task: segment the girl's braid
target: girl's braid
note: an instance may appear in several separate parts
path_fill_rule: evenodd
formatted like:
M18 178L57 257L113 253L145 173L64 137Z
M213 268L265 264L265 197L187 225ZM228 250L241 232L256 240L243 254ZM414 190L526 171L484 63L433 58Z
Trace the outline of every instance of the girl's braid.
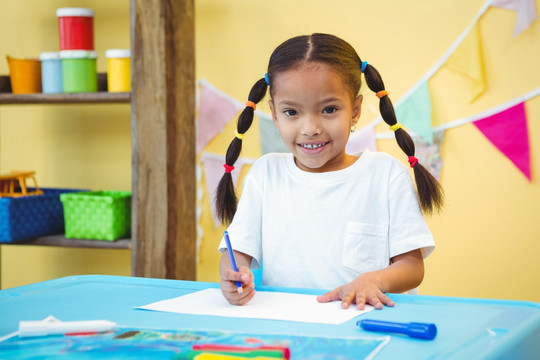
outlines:
M216 210L218 218L223 224L229 224L232 220L236 211L237 205L237 200L232 179L231 172L241 152L243 139L245 133L250 127L253 121L255 108L255 104L259 103L265 96L267 89L267 84L264 77L256 82L254 86L251 88L246 106L238 118L236 136L231 142L227 150L225 162L225 172L221 179L217 188L216 197Z

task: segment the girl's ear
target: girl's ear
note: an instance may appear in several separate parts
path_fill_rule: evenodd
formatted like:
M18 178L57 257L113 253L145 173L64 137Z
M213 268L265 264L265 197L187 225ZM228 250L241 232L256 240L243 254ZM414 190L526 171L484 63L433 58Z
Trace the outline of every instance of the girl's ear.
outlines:
M352 116L353 114L352 121L352 125L355 125L358 121L360 117L361 113L361 107L363 99L363 97L362 95L358 95L353 104L353 109Z
M278 128L277 117L276 110L274 106L273 100L271 98L269 101L269 106L271 110L272 116L273 121L276 127L277 128Z

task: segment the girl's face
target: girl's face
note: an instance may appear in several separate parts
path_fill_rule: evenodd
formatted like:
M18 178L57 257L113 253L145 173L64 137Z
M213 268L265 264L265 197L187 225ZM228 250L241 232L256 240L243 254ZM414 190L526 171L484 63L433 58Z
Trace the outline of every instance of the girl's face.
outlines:
M307 63L298 68L277 74L273 80L272 98L269 102L274 122L285 144L295 157L295 162L300 169L311 172L323 172L341 170L354 163L357 158L345 153L345 147L349 137L351 128L359 120L362 99L359 95L353 102L350 93L342 80L341 75L328 65L320 63Z

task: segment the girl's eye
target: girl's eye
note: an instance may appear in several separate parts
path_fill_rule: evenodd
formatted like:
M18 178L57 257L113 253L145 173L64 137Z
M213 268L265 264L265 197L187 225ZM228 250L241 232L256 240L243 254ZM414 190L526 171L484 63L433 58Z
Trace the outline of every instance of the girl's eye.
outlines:
M336 106L329 106L325 108L324 107L323 113L330 114L336 112L338 110Z
M285 114L289 116L293 116L297 115L297 112L296 111L291 109L288 109L284 111Z

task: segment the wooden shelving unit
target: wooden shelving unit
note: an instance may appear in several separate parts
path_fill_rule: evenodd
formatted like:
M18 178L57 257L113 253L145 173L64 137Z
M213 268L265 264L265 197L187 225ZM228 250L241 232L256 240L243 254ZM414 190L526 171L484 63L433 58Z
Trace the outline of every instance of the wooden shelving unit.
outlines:
M51 94L36 93L34 94L12 94L10 79L8 75L0 75L0 105L20 105L43 104L99 104L130 103L131 99L131 94L127 92L121 93L110 93L106 91L107 87L107 79L106 74L98 74L98 92L89 93ZM9 243L0 243L0 245L35 245L87 248L126 249L131 249L131 239L121 239L114 241L108 241L77 239L68 239L63 235L52 235L25 240L21 240Z
M0 105L34 104L129 103L131 107L131 124L133 176L132 181L132 238L113 242L70 240L62 236L54 236L13 243L58 246L130 248L132 255L132 272L133 276L190 280L196 280L196 176L195 172L196 146L195 111L195 67L194 0L157 1L151 6L144 0L130 0L130 17L132 92L116 94L106 93L106 74L98 75L98 93L48 95L44 94L18 95L12 94L8 76L0 76Z
M51 246L73 247L82 248L96 248L119 249L131 249L131 239L120 239L113 241L96 240L74 239L68 239L61 235L51 235L28 240L22 240L11 243L2 243L2 245L28 245Z

